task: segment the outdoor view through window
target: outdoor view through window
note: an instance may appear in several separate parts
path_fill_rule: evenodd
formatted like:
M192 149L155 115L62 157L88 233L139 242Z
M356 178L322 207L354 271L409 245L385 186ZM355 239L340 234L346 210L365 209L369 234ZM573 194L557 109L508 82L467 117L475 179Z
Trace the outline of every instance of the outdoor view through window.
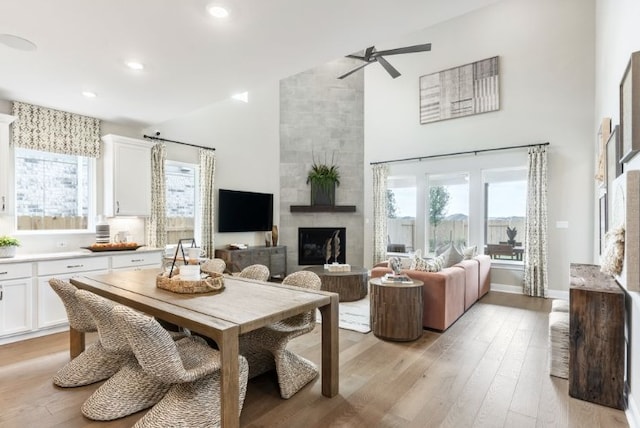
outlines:
M524 248L523 242L526 211L526 196L527 170L523 167L515 168L487 169L474 176L476 189L484 188L483 198L470 198L470 173L464 172L426 175L424 220L425 246L423 253L428 256L433 256L452 243L458 248L473 245L479 245L478 252L490 255L493 259L516 263L522 263ZM418 194L416 176L390 176L387 185L388 241L387 252L410 253L418 249L416 233L416 225ZM470 223L470 200L476 201L473 212L483 214L483 220L477 219ZM483 238L484 243L470 242L470 236L475 236L477 241ZM470 228L475 228L474 232L470 234Z

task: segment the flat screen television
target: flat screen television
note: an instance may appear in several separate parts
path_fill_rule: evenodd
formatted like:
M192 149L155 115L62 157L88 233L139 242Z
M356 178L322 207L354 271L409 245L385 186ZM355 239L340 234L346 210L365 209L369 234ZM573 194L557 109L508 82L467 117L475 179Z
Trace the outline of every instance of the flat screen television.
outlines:
M219 189L218 218L218 232L239 232L268 231L272 230L273 222L273 194Z

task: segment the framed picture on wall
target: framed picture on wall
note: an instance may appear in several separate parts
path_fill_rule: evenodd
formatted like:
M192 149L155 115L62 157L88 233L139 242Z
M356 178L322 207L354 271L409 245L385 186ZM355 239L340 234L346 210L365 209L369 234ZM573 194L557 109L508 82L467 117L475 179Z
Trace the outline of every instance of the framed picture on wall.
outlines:
M604 251L605 243L605 234L607 230L607 194L605 193L599 198L599 252L600 256Z
M623 76L620 86L620 129L621 151L620 156L621 162L628 162L640 149L640 51L632 53L632 54Z
M607 193L611 194L613 183L618 176L622 174L622 165L620 161L620 142L619 135L620 137L619 126L615 126L606 144L606 185ZM612 198L610 197L608 201L609 206L607 211L611 213L611 208Z
M611 118L603 118L597 133L595 155L595 179L601 188L605 188L606 184L605 175L605 152L606 144L611 133Z

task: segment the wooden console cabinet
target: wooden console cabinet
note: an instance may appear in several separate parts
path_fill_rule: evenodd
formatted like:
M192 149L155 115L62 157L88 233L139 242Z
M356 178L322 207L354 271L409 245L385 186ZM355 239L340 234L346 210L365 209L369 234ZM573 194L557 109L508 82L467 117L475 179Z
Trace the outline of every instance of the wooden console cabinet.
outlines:
M611 276L601 273L598 265L571 264L570 313L569 366L569 395L576 398L619 409L626 409L625 380L626 369L625 330L625 293Z
M215 257L224 260L229 271L234 272L239 272L246 267L255 264L261 264L266 266L270 269L271 278L278 279L283 279L286 275L286 246L265 247L259 246L243 249L234 250L228 249L215 249Z

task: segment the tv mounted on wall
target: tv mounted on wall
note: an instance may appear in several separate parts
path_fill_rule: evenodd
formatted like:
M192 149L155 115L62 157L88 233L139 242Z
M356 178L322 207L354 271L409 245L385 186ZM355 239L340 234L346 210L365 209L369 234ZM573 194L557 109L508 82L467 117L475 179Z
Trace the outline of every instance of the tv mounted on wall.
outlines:
M272 230L273 222L273 194L219 189L218 218L218 232L241 232L268 231Z

